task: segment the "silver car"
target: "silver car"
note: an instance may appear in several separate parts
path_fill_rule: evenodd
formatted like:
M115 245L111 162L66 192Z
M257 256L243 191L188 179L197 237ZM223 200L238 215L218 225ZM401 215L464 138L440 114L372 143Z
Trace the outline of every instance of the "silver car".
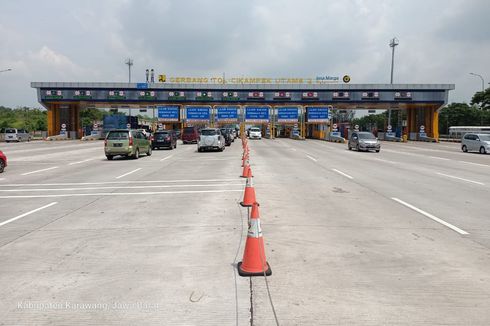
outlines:
M198 141L197 140L198 149L198 153L206 150L216 150L223 151L225 148L225 137L221 134L220 129L214 128L205 128L201 129Z
M463 136L462 141L461 148L463 152L469 152L474 151L478 152L482 154L490 153L490 134L482 134L468 133Z
M348 142L348 149L351 150L354 148L358 151L366 151L375 150L376 152L380 152L380 146L381 146L379 141L372 133L368 132L362 132L356 131L352 133L352 134Z
M30 141L32 137L31 136L28 131L24 129L6 128L5 131L5 135L4 137L6 142L14 141L18 142L25 141Z

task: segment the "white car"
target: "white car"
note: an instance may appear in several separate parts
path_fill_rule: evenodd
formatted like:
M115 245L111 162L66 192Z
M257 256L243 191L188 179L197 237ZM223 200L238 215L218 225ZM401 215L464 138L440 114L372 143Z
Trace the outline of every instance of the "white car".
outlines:
M202 152L206 150L214 150L223 151L225 148L225 138L221 133L220 129L212 128L205 128L201 129L198 141L197 143L198 147L198 152Z
M490 134L484 134L466 133L462 139L462 144L461 148L463 152L467 152L476 151L482 154L490 153Z
M260 139L262 138L262 134L260 129L256 127L253 127L249 129L249 138L252 139Z

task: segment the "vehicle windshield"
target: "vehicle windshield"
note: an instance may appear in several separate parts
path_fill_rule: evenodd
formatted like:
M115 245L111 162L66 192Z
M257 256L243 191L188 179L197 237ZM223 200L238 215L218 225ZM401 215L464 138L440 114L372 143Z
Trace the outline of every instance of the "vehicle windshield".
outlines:
M261 130L257 128L251 128L250 131L253 132L258 132Z
M121 140L128 139L129 137L129 132L125 131L111 131L108 136L107 139L110 140Z
M359 133L358 135L360 139L375 139L375 136L373 134L369 133Z
M217 135L217 134L216 130L212 129L205 129L201 131L201 135L206 136L213 136Z
M477 136L479 137L481 141L490 141L490 134L481 134Z
M184 134L189 134L194 133L194 127L188 127L184 128Z
M16 133L16 129L7 129L6 128L5 133Z

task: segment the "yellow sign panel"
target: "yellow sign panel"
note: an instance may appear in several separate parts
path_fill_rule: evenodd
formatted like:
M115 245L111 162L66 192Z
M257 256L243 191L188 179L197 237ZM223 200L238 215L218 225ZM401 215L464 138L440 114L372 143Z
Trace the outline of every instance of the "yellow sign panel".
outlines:
M159 75L159 82L166 82L180 84L192 84L196 83L203 84L324 84L339 83L339 77L335 77L297 78L275 78L253 77L234 77L230 78L218 77L168 77L167 79L166 75ZM344 81L345 83L345 76Z

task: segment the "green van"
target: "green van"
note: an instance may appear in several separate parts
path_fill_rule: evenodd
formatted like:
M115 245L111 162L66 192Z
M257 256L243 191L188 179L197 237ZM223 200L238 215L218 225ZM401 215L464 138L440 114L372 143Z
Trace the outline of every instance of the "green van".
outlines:
M119 155L138 159L141 153L145 153L148 157L152 154L151 141L139 130L117 129L109 131L106 137L104 146L105 150L105 154L108 160L112 160L114 156Z

